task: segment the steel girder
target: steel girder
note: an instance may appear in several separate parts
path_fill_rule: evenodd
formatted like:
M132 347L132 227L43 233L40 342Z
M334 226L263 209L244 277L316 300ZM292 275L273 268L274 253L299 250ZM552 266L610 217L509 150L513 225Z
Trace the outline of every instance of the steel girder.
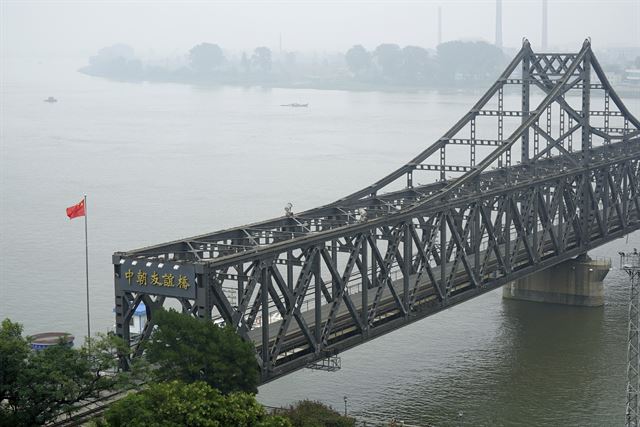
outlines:
M640 227L640 123L630 114L604 76L588 42L575 54L536 54L525 40L523 47L489 91L449 132L406 165L371 186L328 205L305 212L219 232L114 255L117 334L129 340L129 321L140 301L146 304L148 322L140 340L147 339L154 325L154 312L173 299L184 313L233 326L244 339L254 342L263 381L268 381L536 271L564 261ZM141 264L148 269L170 267L184 274L184 287L140 285L131 280ZM510 86L520 86L520 103L505 109ZM424 185L413 184L417 173L433 174L434 182ZM512 154L521 161L512 165ZM138 269L139 279L148 270ZM535 98L542 100L532 110Z

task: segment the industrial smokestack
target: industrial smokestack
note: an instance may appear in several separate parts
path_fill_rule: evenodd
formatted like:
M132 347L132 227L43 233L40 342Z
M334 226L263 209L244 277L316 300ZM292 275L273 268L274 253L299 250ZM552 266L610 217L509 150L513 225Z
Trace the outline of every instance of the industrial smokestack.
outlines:
M495 44L498 48L502 49L503 45L502 34L502 0L496 0L496 17L495 26L496 24L495 31Z
M439 46L442 42L442 7L440 6L438 6L438 44Z
M547 22L547 0L542 0L542 50L547 50L548 46L548 37L547 33L548 29Z

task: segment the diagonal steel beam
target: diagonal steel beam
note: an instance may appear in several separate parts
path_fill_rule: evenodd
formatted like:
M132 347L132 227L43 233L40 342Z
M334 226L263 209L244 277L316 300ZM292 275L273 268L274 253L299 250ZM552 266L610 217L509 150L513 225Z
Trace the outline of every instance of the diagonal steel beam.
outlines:
M386 253L383 259L377 246L370 236L366 236L372 251L372 253L380 268L380 273L378 276L376 292L375 296L370 308L369 315L369 324L372 324L385 287L388 287L398 307L406 314L406 310L394 289L391 278L391 274L390 270L395 252L402 236L398 228L395 228L392 233L388 242Z
M289 302L286 312L283 314L283 318L270 353L271 362L275 364L290 325L293 318L294 318L314 352L317 351L317 344L314 337L300 312L301 306L305 299L313 274L313 268L315 260L318 255L318 249L314 247L306 251L307 255L305 263L299 275L295 286L293 292L290 291L277 268L272 267L272 274L279 286L282 293Z
M340 276L333 264L332 259L326 248L321 248L320 253L325 263L336 283L338 287L336 296L331 304L325 325L323 329L321 343L325 348L328 344L328 340L333 328L333 325L337 312L343 300L355 324L360 332L364 329L362 325L357 311L346 290L347 285L364 239L361 234L355 238L354 248L350 256L342 276Z

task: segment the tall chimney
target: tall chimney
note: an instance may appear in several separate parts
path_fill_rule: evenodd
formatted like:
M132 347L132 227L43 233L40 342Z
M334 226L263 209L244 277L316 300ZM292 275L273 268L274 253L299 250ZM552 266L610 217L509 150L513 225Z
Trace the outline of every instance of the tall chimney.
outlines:
M546 51L548 47L548 37L547 33L548 29L547 22L547 0L542 0L542 51Z
M438 44L439 46L442 42L442 7L440 6L438 6Z
M498 48L502 49L503 45L502 34L502 0L496 0L496 15L495 26L496 24L495 31L495 44Z

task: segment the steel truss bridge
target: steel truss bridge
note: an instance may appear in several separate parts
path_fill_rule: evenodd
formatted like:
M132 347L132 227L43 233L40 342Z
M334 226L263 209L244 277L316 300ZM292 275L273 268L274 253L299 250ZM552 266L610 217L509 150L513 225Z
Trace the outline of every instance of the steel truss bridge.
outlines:
M628 110L609 83L587 40L578 53L535 53L527 40L491 88L447 133L405 165L371 185L333 203L296 214L289 209L282 217L136 250L114 253L116 333L126 340L131 340L130 322L138 305L144 302L148 321L139 341L130 341L138 355L142 350L138 343L150 337L156 311L171 304L200 319L233 326L243 338L254 343L263 383L306 366L329 366L333 355L527 275L562 262L640 228L640 123Z

